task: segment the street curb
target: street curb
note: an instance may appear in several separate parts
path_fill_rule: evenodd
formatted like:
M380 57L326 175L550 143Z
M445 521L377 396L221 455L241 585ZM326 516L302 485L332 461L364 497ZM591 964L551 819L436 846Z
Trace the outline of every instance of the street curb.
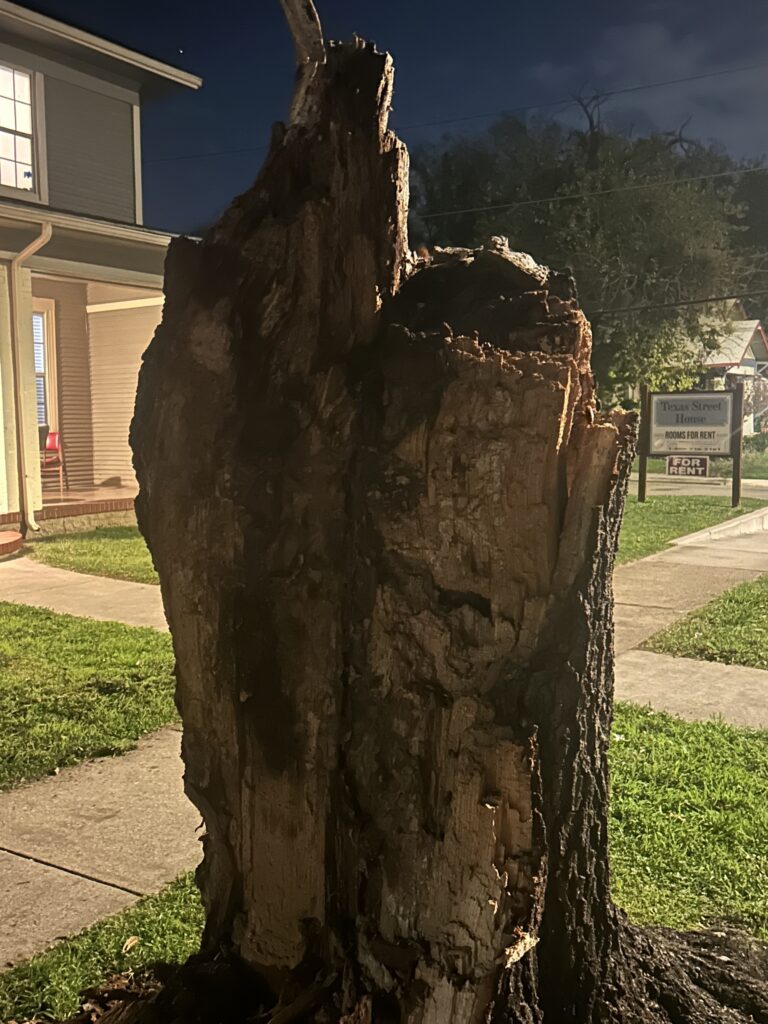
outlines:
M731 481L730 477L684 478L672 478L662 473L647 473L648 482L659 482L663 481L668 483L672 481L679 483L688 480L699 485L710 484L715 489L722 488L723 490L730 489ZM764 479L742 477L742 487L746 486L768 490L768 480ZM637 472L633 471L630 475L630 482L637 482L638 478Z
M764 507L696 532L676 538L670 542L674 546L696 545L706 541L749 535L758 533L768 530L768 507Z

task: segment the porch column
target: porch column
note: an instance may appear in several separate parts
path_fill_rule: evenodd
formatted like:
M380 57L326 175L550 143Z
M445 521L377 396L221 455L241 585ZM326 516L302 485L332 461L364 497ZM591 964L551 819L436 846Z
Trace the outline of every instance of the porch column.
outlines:
M11 346L9 280L9 264L0 264L0 514L18 509L18 488L15 455L16 447Z
M26 482L29 508L40 510L42 503L36 400L35 368L32 329L31 274L29 270L22 268L17 271L17 327L19 342L19 379L17 383L21 390L22 400L26 471ZM17 512L19 507L17 455L18 446L15 416L9 286L10 266L6 263L0 266L0 512Z

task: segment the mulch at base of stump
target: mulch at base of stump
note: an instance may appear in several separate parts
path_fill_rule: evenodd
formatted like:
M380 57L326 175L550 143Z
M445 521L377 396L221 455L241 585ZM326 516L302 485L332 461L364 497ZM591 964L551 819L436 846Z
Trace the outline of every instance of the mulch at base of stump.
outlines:
M253 985L254 976L242 965L223 960L210 962L195 956L183 966L155 964L140 971L111 976L101 985L82 992L80 1011L58 1024L157 1024L167 1019L200 1024L210 1021L242 1024L263 1016L265 1007ZM714 972L732 993L723 1008L723 1020L733 1020L733 1009L742 1010L739 1020L768 1021L768 944L732 927L725 926L693 933L678 933L666 928L638 929L651 942L660 942L675 961L706 990L711 989L703 976ZM9 1021L8 1024L54 1024L50 1017L36 1017L22 1021ZM744 1001L732 996L744 989ZM303 1014L287 1018L299 1021Z
M109 976L101 985L84 990L80 995L81 1005L77 1014L58 1024L94 1024L103 1020L109 1012L137 1002L141 999L148 1000L159 992L171 973L169 968L160 968ZM7 1024L52 1024L51 1018L47 1016L16 1021L12 1020Z

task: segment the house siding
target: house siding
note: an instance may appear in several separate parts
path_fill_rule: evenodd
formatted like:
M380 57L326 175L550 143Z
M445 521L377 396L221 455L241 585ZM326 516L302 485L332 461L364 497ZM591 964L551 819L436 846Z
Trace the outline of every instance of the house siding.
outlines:
M54 300L58 387L59 425L62 437L69 486L74 488L93 486L93 422L91 404L90 356L86 307L87 288L85 283L34 278L33 296Z
M135 480L128 437L134 406L142 354L148 345L160 320L161 308L157 306L89 313L94 440L94 481L96 485L131 486Z
M145 298L150 297L156 297L161 295L161 291L151 291L144 287L136 287L113 284L109 284L102 282L88 282L88 304L94 304Z
M44 89L49 203L53 208L130 223L136 223L132 107L129 103L70 82L46 76Z

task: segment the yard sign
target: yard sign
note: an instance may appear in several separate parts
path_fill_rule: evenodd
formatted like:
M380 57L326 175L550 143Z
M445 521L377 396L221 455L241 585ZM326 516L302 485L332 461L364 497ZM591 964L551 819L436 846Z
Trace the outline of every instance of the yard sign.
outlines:
M693 458L686 465L682 457L707 457L715 455L733 459L732 492L732 507L739 505L741 490L741 463L744 385L740 382L734 391L699 391L651 393L644 386L641 390L641 419L639 445L640 466L639 473L638 501L645 501L646 493L647 459L649 455L668 457L667 470L670 475L706 475L706 470L680 472L683 465L692 466ZM679 471L670 474L670 464ZM697 460L696 465L704 464Z
M711 455L732 456L733 391L722 392L656 393L650 395L650 436L649 455Z
M666 460L666 474L669 476L680 476L706 478L708 475L709 457L701 455L697 456L687 456L669 455Z

